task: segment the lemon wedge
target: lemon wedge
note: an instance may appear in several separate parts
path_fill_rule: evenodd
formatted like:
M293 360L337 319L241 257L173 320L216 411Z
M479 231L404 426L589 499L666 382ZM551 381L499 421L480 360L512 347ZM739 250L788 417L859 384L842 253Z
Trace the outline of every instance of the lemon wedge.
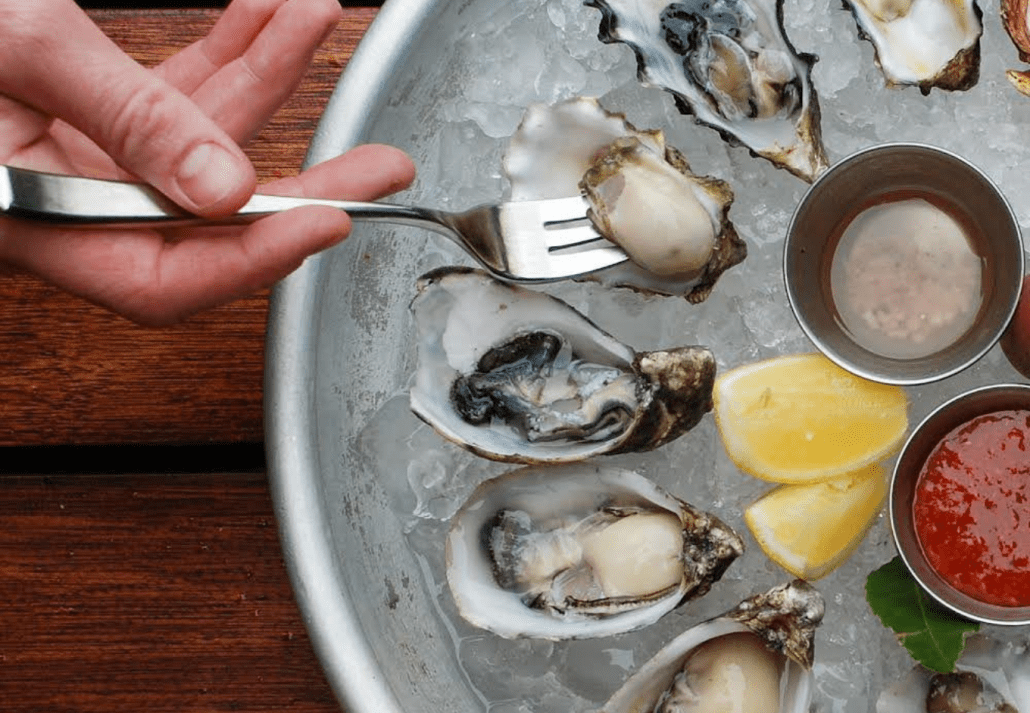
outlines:
M744 519L756 540L768 557L796 577L811 581L826 575L847 559L859 545L882 508L888 489L888 474L880 464L874 464L851 474L823 482L799 485L782 485L770 491L745 510Z
M722 440L729 456L740 469L763 480L782 483L805 483L822 481L846 474L882 460L900 447L908 427L907 398L900 387L873 382L851 374L820 354L802 354L778 357L736 368L718 377L714 387L714 414Z

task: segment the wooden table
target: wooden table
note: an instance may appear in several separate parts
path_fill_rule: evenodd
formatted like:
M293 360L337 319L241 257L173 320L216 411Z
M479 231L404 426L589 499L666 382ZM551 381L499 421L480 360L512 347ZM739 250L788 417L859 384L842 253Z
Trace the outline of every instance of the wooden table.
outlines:
M223 711L286 711L328 713L340 710L313 653L284 569L261 453L263 345L268 294L260 294L165 330L143 329L24 275L0 277L0 415L0 707L4 712ZM355 45L376 13L374 8L348 8L346 18L322 48L302 88L248 150L264 180L298 171L325 103ZM217 10L93 11L97 22L132 55L150 65L203 34L217 16Z

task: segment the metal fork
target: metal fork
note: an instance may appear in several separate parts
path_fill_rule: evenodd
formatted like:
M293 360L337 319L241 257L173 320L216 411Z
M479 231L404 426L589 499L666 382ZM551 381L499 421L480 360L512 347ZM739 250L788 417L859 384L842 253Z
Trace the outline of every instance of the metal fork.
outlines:
M68 227L149 227L247 223L267 215L303 205L326 205L346 211L353 219L404 224L435 230L451 238L486 268L501 279L516 281L554 281L592 272L624 262L628 258L623 251L598 235L586 217L586 204L580 196L549 200L489 204L458 213L391 204L300 198L255 194L239 212L224 219L209 220L184 211L155 190L143 184L53 174L0 165L0 213L10 217Z

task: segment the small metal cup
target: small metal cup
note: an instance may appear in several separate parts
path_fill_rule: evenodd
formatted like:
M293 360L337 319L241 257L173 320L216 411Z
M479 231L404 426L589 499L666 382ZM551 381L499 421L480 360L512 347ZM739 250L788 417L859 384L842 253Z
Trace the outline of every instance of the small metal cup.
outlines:
M784 276L789 303L803 330L821 352L840 366L860 376L888 384L913 385L938 380L954 374L976 362L997 342L1013 315L1019 299L1024 269L1023 246L1017 219L1000 190L979 169L953 153L927 145L892 143L867 148L838 162L813 183L797 207L789 226L784 247ZM855 342L838 317L829 285L829 270L840 233L859 208L891 195L906 192L930 193L949 203L974 224L973 234L983 237L974 248L984 261L982 304L973 324L957 341L939 351L923 357L903 359L879 355Z
M982 602L954 588L931 567L922 550L916 534L913 505L917 481L923 465L938 443L955 428L981 415L1011 409L1030 410L1030 385L1016 384L998 384L968 391L943 404L923 420L908 439L895 465L889 494L889 509L894 539L901 557L913 576L927 593L944 606L965 617L982 622L1006 625L1030 625L1030 607L1008 607Z

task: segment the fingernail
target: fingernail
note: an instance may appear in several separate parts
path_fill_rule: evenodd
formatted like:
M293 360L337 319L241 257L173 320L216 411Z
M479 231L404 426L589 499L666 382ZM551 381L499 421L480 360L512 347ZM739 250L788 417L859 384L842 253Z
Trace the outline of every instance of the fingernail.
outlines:
M246 166L242 165L238 158L216 143L203 143L191 150L180 165L176 178L179 187L196 208L203 209L217 204L239 188L241 184L248 180L248 172Z

